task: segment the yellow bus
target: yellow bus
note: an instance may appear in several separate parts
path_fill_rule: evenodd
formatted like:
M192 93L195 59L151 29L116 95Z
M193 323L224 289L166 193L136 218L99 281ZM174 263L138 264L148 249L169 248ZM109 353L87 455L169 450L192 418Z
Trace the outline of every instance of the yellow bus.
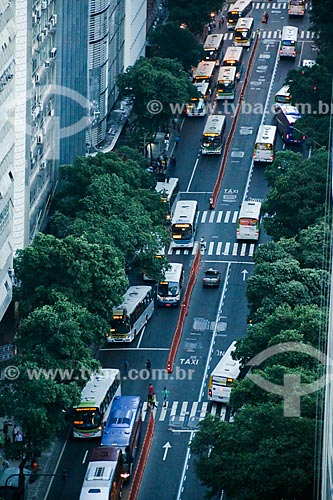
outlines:
M210 115L207 120L202 139L202 145L201 154L221 154L223 147L223 137L226 124L226 117L222 115Z
M236 67L224 66L220 66L217 82L217 91L216 100L233 100L235 97L235 92L237 80L236 77L237 70Z
M272 125L261 125L259 128L255 144L253 156L253 161L256 162L272 163L274 160L275 150L275 146L277 131L277 127Z
M233 42L235 46L246 47L250 47L251 43L252 34L253 26L253 18L240 18L239 19L235 27L234 34L234 40Z
M204 52L204 57L205 61L214 61L216 66L218 66L220 62L222 43L223 45L223 34L211 34L207 36L207 37L203 46Z
M210 83L212 78L215 67L215 62L211 61L201 61L198 66L194 71L193 78L193 82L194 84L204 82Z
M236 47L232 46L227 49L223 58L222 65L223 66L231 66L236 67L236 79L239 80L241 75L242 67L242 65L243 47Z
M237 0L234 4L230 5L227 15L227 29L233 29L236 25L239 18L241 18L245 17L248 12L252 9L252 0Z

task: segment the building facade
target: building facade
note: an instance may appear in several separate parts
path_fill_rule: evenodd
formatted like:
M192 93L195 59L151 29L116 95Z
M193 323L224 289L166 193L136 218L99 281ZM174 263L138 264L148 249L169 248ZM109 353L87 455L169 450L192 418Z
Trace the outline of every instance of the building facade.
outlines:
M124 58L124 70L131 66L141 57L145 56L147 21L147 0L126 0L125 5L125 35Z

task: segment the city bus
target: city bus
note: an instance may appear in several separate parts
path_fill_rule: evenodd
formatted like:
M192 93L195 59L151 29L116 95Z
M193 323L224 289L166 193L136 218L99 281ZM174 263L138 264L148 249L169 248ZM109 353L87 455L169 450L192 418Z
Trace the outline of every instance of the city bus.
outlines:
M234 34L234 38L233 42L234 46L239 46L250 47L253 27L253 18L247 17L249 18L239 18L235 27Z
M287 57L296 58L297 51L298 29L297 27L289 26L284 26L282 32L279 53L280 57Z
M193 84L197 83L206 82L210 84L212 83L213 74L215 67L215 62L213 61L201 61L197 67L194 71L193 76Z
M168 181L161 182L157 182L155 189L160 195L162 202L166 204L166 222L170 223L174 206L179 194L179 178L170 177Z
M198 91L199 96L191 98L190 102L186 108L186 112L187 116L192 117L204 117L207 113L207 100L210 95L210 84L204 80L203 82L199 82L194 84Z
M102 369L98 372L93 374L81 392L80 403L73 408L73 438L94 438L102 436L103 425L106 421L108 416L113 398L121 395L120 373L118 369Z
M293 106L289 104L283 105L276 105L276 116L277 129L280 134L282 139L285 143L298 145L302 143L306 138L294 125L296 121L302 117L301 113L298 111L297 107Z
M289 0L288 3L288 15L291 16L304 16L305 12L305 0Z
M227 13L227 29L233 29L236 25L239 18L244 18L249 11L252 10L252 0L237 0L234 4L230 5L230 6Z
M197 201L191 200L183 200L177 202L172 219L171 229L172 233L172 246L175 248L179 248L183 247L192 248L194 245L194 240L196 231L197 215Z
M92 450L91 457L88 464L80 494L79 500L117 500L122 497L123 481L122 475L123 465L123 459L121 450L113 447L99 446Z
M228 66L220 66L217 82L217 91L216 100L234 100L235 96L236 85L237 81L236 76L237 71L236 67Z
M205 61L211 61L215 62L216 67L220 64L221 51L223 43L223 34L211 34L207 36L207 37L203 46L204 52L204 57Z
M103 446L112 446L120 449L122 453L123 463L122 477L125 481L131 476L134 462L138 449L139 441L141 433L142 423L142 402L139 396L121 396L114 399L106 425L103 434L101 444Z
M131 286L127 291L123 299L122 304L117 307L113 308L113 313L110 330L107 336L107 342L131 342L147 323L154 311L154 294L151 286Z
M275 103L287 104L290 103L291 99L291 97L289 85L284 85L279 91L275 93Z
M259 239L260 221L260 217L261 203L253 201L244 201L241 206L237 221L236 240L249 240L256 241Z
M236 79L238 80L240 79L242 67L241 66L243 54L243 47L239 47L231 46L232 47L228 47L223 58L222 65L223 66L229 66L236 67Z
M179 306L181 297L182 287L183 287L184 273L183 265L180 263L169 263L169 269L165 271L163 280L159 280L157 287L157 301L158 305L167 307L174 306Z
M238 379L240 372L240 361L232 359L232 354L236 348L236 341L234 341L228 348L224 355L210 375L208 389L208 400L223 403L228 403L230 399L231 389L233 382Z
M223 147L223 137L226 124L226 117L222 115L210 115L207 120L206 125L203 132L201 154L221 154Z
M253 162L259 162L272 163L274 159L275 151L275 145L276 139L277 127L272 125L261 125L258 130L254 149L253 158Z

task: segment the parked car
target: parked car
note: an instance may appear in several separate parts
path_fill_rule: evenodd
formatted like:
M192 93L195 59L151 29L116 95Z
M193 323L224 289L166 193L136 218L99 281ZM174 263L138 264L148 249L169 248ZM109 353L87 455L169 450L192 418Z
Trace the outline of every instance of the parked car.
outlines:
M221 273L217 270L211 268L207 270L206 270L204 274L203 281L203 286L219 286L221 279Z

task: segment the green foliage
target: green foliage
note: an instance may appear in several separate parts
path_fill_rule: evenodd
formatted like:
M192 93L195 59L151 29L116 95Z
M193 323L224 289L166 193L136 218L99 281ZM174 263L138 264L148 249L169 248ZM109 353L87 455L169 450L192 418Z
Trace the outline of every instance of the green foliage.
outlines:
M166 58L175 59L181 62L185 70L188 71L191 66L197 66L198 62L202 59L203 52L202 45L198 43L193 34L187 29L180 28L178 24L168 22L157 27L157 29L150 35L150 43L156 46L157 56Z
M328 67L332 70L333 64L332 54L333 52L332 32L333 18L332 5L331 0L313 0L312 3L313 8L311 12L311 20L312 28L319 36L319 45L322 52L326 55L330 55L330 61L332 65Z
M221 7L221 3L215 0L193 0L190 3L186 0L169 0L169 20L178 24L179 25L184 23L194 34L201 34L206 23L211 20L210 14L215 11L216 13Z
M125 73L121 74L117 77L117 85L122 95L131 97L133 100L133 112L136 117L137 125L144 131L152 135L158 131L161 126L166 126L174 113L174 106L178 104L184 104L189 101L190 96L193 91L193 86L179 61L170 59L164 59L160 57L156 57L151 59L140 58L134 65L128 68ZM151 103L159 101L158 109L151 109Z

